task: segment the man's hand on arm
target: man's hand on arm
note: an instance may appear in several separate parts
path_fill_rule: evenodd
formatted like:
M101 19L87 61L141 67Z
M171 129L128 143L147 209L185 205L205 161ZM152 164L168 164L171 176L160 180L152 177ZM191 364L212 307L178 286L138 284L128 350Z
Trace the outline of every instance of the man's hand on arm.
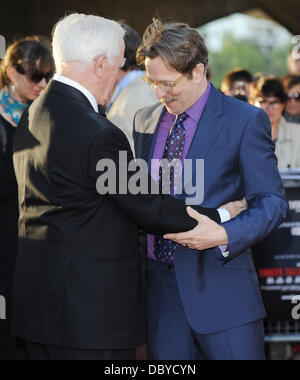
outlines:
M196 228L191 231L185 233L173 234L169 234L163 237L166 239L174 241L176 243L194 250L198 250L200 251L205 250L219 246L228 246L228 237L225 229L207 217L200 214L192 208L188 206L187 211L189 216L194 219L199 223Z
M197 221L198 223L197 227L193 230L185 233L173 234L169 234L165 236L166 239L171 240L183 246L200 251L220 246L222 252L225 249L223 254L225 255L226 248L228 245L228 237L225 228L219 225L207 217L199 213L190 207L187 209L188 215ZM220 213L220 209L225 209L230 215L230 219L233 219L248 208L247 200L243 199L243 200L228 203L220 207L219 211Z

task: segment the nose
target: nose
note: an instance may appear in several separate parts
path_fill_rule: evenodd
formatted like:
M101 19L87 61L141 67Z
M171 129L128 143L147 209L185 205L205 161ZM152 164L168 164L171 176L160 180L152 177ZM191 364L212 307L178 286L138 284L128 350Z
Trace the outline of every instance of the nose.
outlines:
M165 97L167 94L167 92L161 89L159 85L158 84L155 88L155 91L157 99L161 99Z

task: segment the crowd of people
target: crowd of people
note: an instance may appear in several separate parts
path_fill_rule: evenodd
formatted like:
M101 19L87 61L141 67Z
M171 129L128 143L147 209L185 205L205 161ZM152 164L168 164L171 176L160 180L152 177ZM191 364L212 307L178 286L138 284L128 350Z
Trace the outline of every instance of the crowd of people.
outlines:
M17 251L18 231L18 189L13 166L13 141L16 129L23 113L45 88L55 72L54 61L49 46L37 37L29 37L14 42L7 50L5 58L1 61L0 82L0 205L0 240L1 244L0 255L0 294L6 299L6 319L0 321L0 358L14 358L14 345L11 339L11 300L13 280Z
M13 152L14 136L22 115L49 85L56 71L51 49L46 39L38 37L27 37L13 43L7 50L6 57L1 61L0 82L0 260L0 295L5 297L7 304L7 319L0 322L0 359L16 359L16 343L11 334L12 291L17 253L19 209L18 202L18 188L13 163ZM272 139L276 146L279 169L291 169L300 167L300 76L299 61L289 57L289 73L284 79L269 75L251 73L241 68L237 68L229 72L224 79L220 90L226 95L251 104L267 112L272 126ZM155 75L162 70L169 74L165 67L157 65L157 57L163 57L163 61L168 60L158 51L153 57L154 48L147 39L156 39L150 31L146 32L143 40L129 25L122 25L124 33L126 63L118 68L117 82L104 104L100 104L100 115L106 109L107 118L127 135L132 151L140 155L139 149L134 149L133 125L137 134L138 148L148 143L142 140L154 132L148 130L150 124L135 116L138 110L153 105L166 95L159 95L159 86L172 90L179 82L175 80L167 84L155 79ZM35 206L39 203L25 197L29 194L38 194L38 184L33 180L34 171L47 170L34 161L31 174L25 166L23 176L27 175L32 179L31 188L22 189L19 199L20 205L24 208L32 201ZM159 297L162 291L158 287L155 277L158 272L166 270L172 266L169 261L167 268L157 267L151 260L150 271L150 283L156 293L155 297ZM150 351L153 358L159 358L156 345L160 345L165 351L162 357L168 358L166 352L171 349L170 343L153 342ZM207 63L196 58L194 66L188 69L198 69L192 75L207 75ZM191 49L195 49L191 42L195 37L188 39L190 31L181 26L182 38L186 38L191 44ZM158 313L149 325L153 337L157 323ZM148 237L148 247L153 250L157 242ZM165 116L161 125L172 125L173 121ZM172 58L168 58L170 67L175 67L176 71L186 73L173 64ZM236 123L244 123L242 112L237 117ZM152 296L150 303L151 308L157 308L156 301ZM200 334L198 344L209 345ZM24 141L30 140L30 136L25 133L22 137ZM165 105L172 116L166 97ZM158 120L154 118L153 125L155 129ZM169 323L166 318L164 322L167 330ZM155 31L163 36L164 30ZM176 52L175 36L172 41ZM160 148L154 149L154 157ZM145 65L148 58L147 76ZM209 91L214 91L213 86L209 86ZM152 31L159 26L152 25ZM163 139L163 135L159 135L157 139ZM238 247L238 252L246 247ZM245 114L251 111L245 108ZM151 80L149 73L154 73ZM169 337L173 345L173 337ZM56 52L61 52L56 46ZM195 340L195 334L190 337ZM152 113L158 112L153 108ZM29 160L37 159L32 156ZM219 95L215 95L216 102ZM17 175L20 177L22 169ZM178 325L171 327L177 329Z
M300 77L299 66L296 65L297 60L295 60L292 73L280 78L273 75L260 74L254 75L248 71L241 68L236 68L228 73L223 81L221 90L227 95L249 103L266 111L270 119L272 130L272 139L276 146L276 155L278 159L278 165L281 170L287 170L300 168L300 156L299 151L300 145L300 131L299 127L300 103ZM290 67L292 62L289 56L288 61Z

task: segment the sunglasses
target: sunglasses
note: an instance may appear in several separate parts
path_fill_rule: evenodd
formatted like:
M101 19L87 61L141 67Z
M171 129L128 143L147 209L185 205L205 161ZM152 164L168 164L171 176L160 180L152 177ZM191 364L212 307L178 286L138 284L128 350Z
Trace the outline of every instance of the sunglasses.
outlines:
M48 84L49 83L53 76L53 72L51 71L50 71L47 73L46 74L40 71L36 70L32 72L26 72L26 70L19 64L18 63L15 67L15 68L17 71L19 73L26 76L31 82L36 83L36 84L41 82L44 78Z
M300 93L289 93L288 96L288 100L292 100L293 99L299 102L300 102Z

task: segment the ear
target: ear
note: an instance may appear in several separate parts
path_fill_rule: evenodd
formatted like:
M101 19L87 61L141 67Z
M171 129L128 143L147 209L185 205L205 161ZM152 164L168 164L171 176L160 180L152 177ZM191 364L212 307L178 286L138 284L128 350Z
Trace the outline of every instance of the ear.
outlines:
M204 64L199 63L193 70L193 73L192 73L194 81L196 81L196 83L201 83L205 75L205 68Z
M8 66L7 69L6 74L7 72L7 77L9 78L10 82L15 83L16 81L17 72L15 68L11 66Z
M102 76L104 71L107 64L107 57L104 55L102 55L94 61L94 71L96 75L100 77Z

